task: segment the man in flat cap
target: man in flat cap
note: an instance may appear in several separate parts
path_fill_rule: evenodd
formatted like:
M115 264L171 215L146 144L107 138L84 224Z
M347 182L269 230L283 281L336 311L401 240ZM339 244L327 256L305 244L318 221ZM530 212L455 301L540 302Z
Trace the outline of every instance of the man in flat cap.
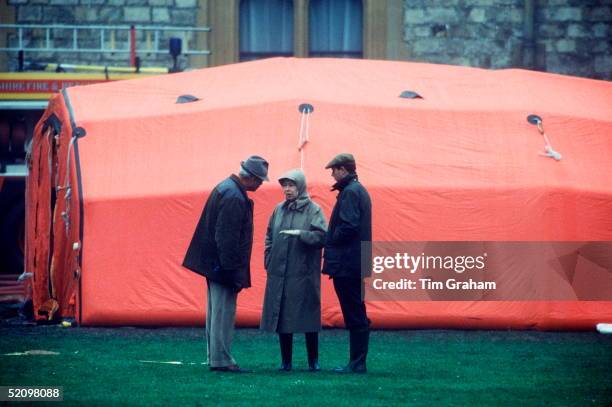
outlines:
M370 322L367 317L365 304L363 298L364 278L372 275L369 268L362 270L361 264L362 256L362 241L371 242L371 201L368 192L357 179L355 158L350 154L343 153L333 158L325 168L333 170L331 174L336 182L331 189L339 191L331 217L325 243L323 274L329 275L333 280L334 288L339 300L345 324L350 333L350 359L347 366L334 369L338 373L365 373L369 339L369 328Z
M250 287L250 261L253 239L253 201L247 197L247 191L256 191L263 181L268 181L268 162L260 156L252 156L242 162L238 175L232 175L217 185L212 191L205 205L183 263L184 267L207 278L207 302L206 323L207 357L210 370L240 373L251 372L246 369L240 368L232 356L230 350L234 329L237 295L244 288Z

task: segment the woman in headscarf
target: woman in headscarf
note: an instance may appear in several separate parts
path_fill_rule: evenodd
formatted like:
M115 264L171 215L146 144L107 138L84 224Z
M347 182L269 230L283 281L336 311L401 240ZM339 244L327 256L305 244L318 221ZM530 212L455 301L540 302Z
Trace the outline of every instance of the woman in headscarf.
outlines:
M279 178L286 200L277 205L269 221L265 243L265 268L267 272L267 279L261 324L262 330L278 333L280 345L282 362L279 371L290 371L292 367L292 345L294 333L305 333L309 371L320 371L318 359L318 333L321 328L320 284L321 270L321 250L323 246L327 227L326 220L320 207L310 199L306 189L306 181L303 171L295 169L288 172Z

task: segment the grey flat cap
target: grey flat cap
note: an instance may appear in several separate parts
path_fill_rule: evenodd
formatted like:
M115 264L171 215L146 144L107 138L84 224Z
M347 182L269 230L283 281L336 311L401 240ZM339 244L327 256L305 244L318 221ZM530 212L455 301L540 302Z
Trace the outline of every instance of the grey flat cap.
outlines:
M334 167L356 165L355 160L352 154L344 153L342 153L337 155L326 165L325 169L328 169Z
M269 181L268 175L268 169L269 165L267 161L263 158L255 155L248 158L240 163L242 168L251 175L256 177L264 181Z

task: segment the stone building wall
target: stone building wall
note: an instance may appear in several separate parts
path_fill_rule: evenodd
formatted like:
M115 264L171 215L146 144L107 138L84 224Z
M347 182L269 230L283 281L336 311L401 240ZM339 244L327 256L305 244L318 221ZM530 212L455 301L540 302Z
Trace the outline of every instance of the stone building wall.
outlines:
M386 45L394 47L393 57L415 61L467 65L488 68L504 68L519 67L608 80L612 80L612 0L533 0L533 42L528 42L528 28L525 10L529 0L401 0L403 4L403 24L398 20L398 26L389 28L403 33L403 39ZM8 0L8 5L15 8L15 22L21 24L107 24L166 25L195 27L205 21L206 5L210 1L222 7L226 0ZM28 61L94 64L103 65L129 65L128 54L76 54L67 52L62 54L40 53L27 56ZM168 54L158 55L141 55L144 66L171 66L172 60ZM70 32L56 32L56 43L70 45ZM98 34L93 34L88 38L84 38L83 45L99 42ZM117 47L127 47L126 37L116 36ZM16 56L11 54L9 67L14 70L16 66ZM199 47L192 34L189 41L189 47ZM197 66L206 66L210 61L199 58ZM43 41L43 32L28 41ZM224 27L211 27L214 32L223 34ZM170 34L163 38L162 47L166 48ZM183 68L187 67L187 58L182 58ZM140 33L139 40L143 44L144 35Z
M7 4L15 6L15 24L59 24L123 26L127 25L144 26L166 26L197 27L198 0L9 0ZM129 66L129 53L113 52L97 53L49 52L26 52L26 62L125 66ZM167 50L170 37L182 37L182 32L160 32L159 50L166 50L163 54L148 53L137 54L140 58L143 66L171 67L172 59ZM100 30L95 30L79 31L78 47L100 47ZM51 34L54 47L72 47L72 30L53 30ZM29 31L25 41L32 46L45 46L45 32L41 30L33 32ZM148 42L145 32L137 31L137 48L144 49L154 45L155 33L150 33ZM114 44L117 49L128 49L128 32L117 30L114 34ZM12 52L9 56L9 70L16 70L17 54ZM188 34L185 39L190 47L196 47L195 34ZM109 30L105 34L105 48L111 48L111 34ZM17 43L17 34L9 34L9 44L13 45ZM185 68L186 58L181 56L182 67Z
M612 79L612 0L534 0L533 25L533 57L530 63L526 61L526 55L530 50L529 43L524 41L526 37L525 0L405 0L404 36L405 44L410 59L424 62L447 63L490 68L526 67L539 70L608 80Z
M538 67L542 70L566 74L612 80L612 1L608 0L547 0L541 1L536 14L537 37L538 52L541 56Z

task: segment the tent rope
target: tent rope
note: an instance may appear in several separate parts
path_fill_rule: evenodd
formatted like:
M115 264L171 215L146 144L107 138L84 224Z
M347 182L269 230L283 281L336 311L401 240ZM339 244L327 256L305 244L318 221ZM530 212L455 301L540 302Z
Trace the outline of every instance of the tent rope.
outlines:
M558 161L561 160L562 156L559 152L555 151L552 146L548 137L544 131L543 126L541 121L540 120L537 124L537 126L538 130L543 137L545 144L545 148L544 146L545 151L544 153L540 152L539 155L553 158Z
M309 140L309 119L310 113L312 113L314 109L312 105L306 104L301 104L298 109L301 113L300 128L299 132L298 145L298 150L300 153L300 168L303 172L304 168L305 152L305 147Z

